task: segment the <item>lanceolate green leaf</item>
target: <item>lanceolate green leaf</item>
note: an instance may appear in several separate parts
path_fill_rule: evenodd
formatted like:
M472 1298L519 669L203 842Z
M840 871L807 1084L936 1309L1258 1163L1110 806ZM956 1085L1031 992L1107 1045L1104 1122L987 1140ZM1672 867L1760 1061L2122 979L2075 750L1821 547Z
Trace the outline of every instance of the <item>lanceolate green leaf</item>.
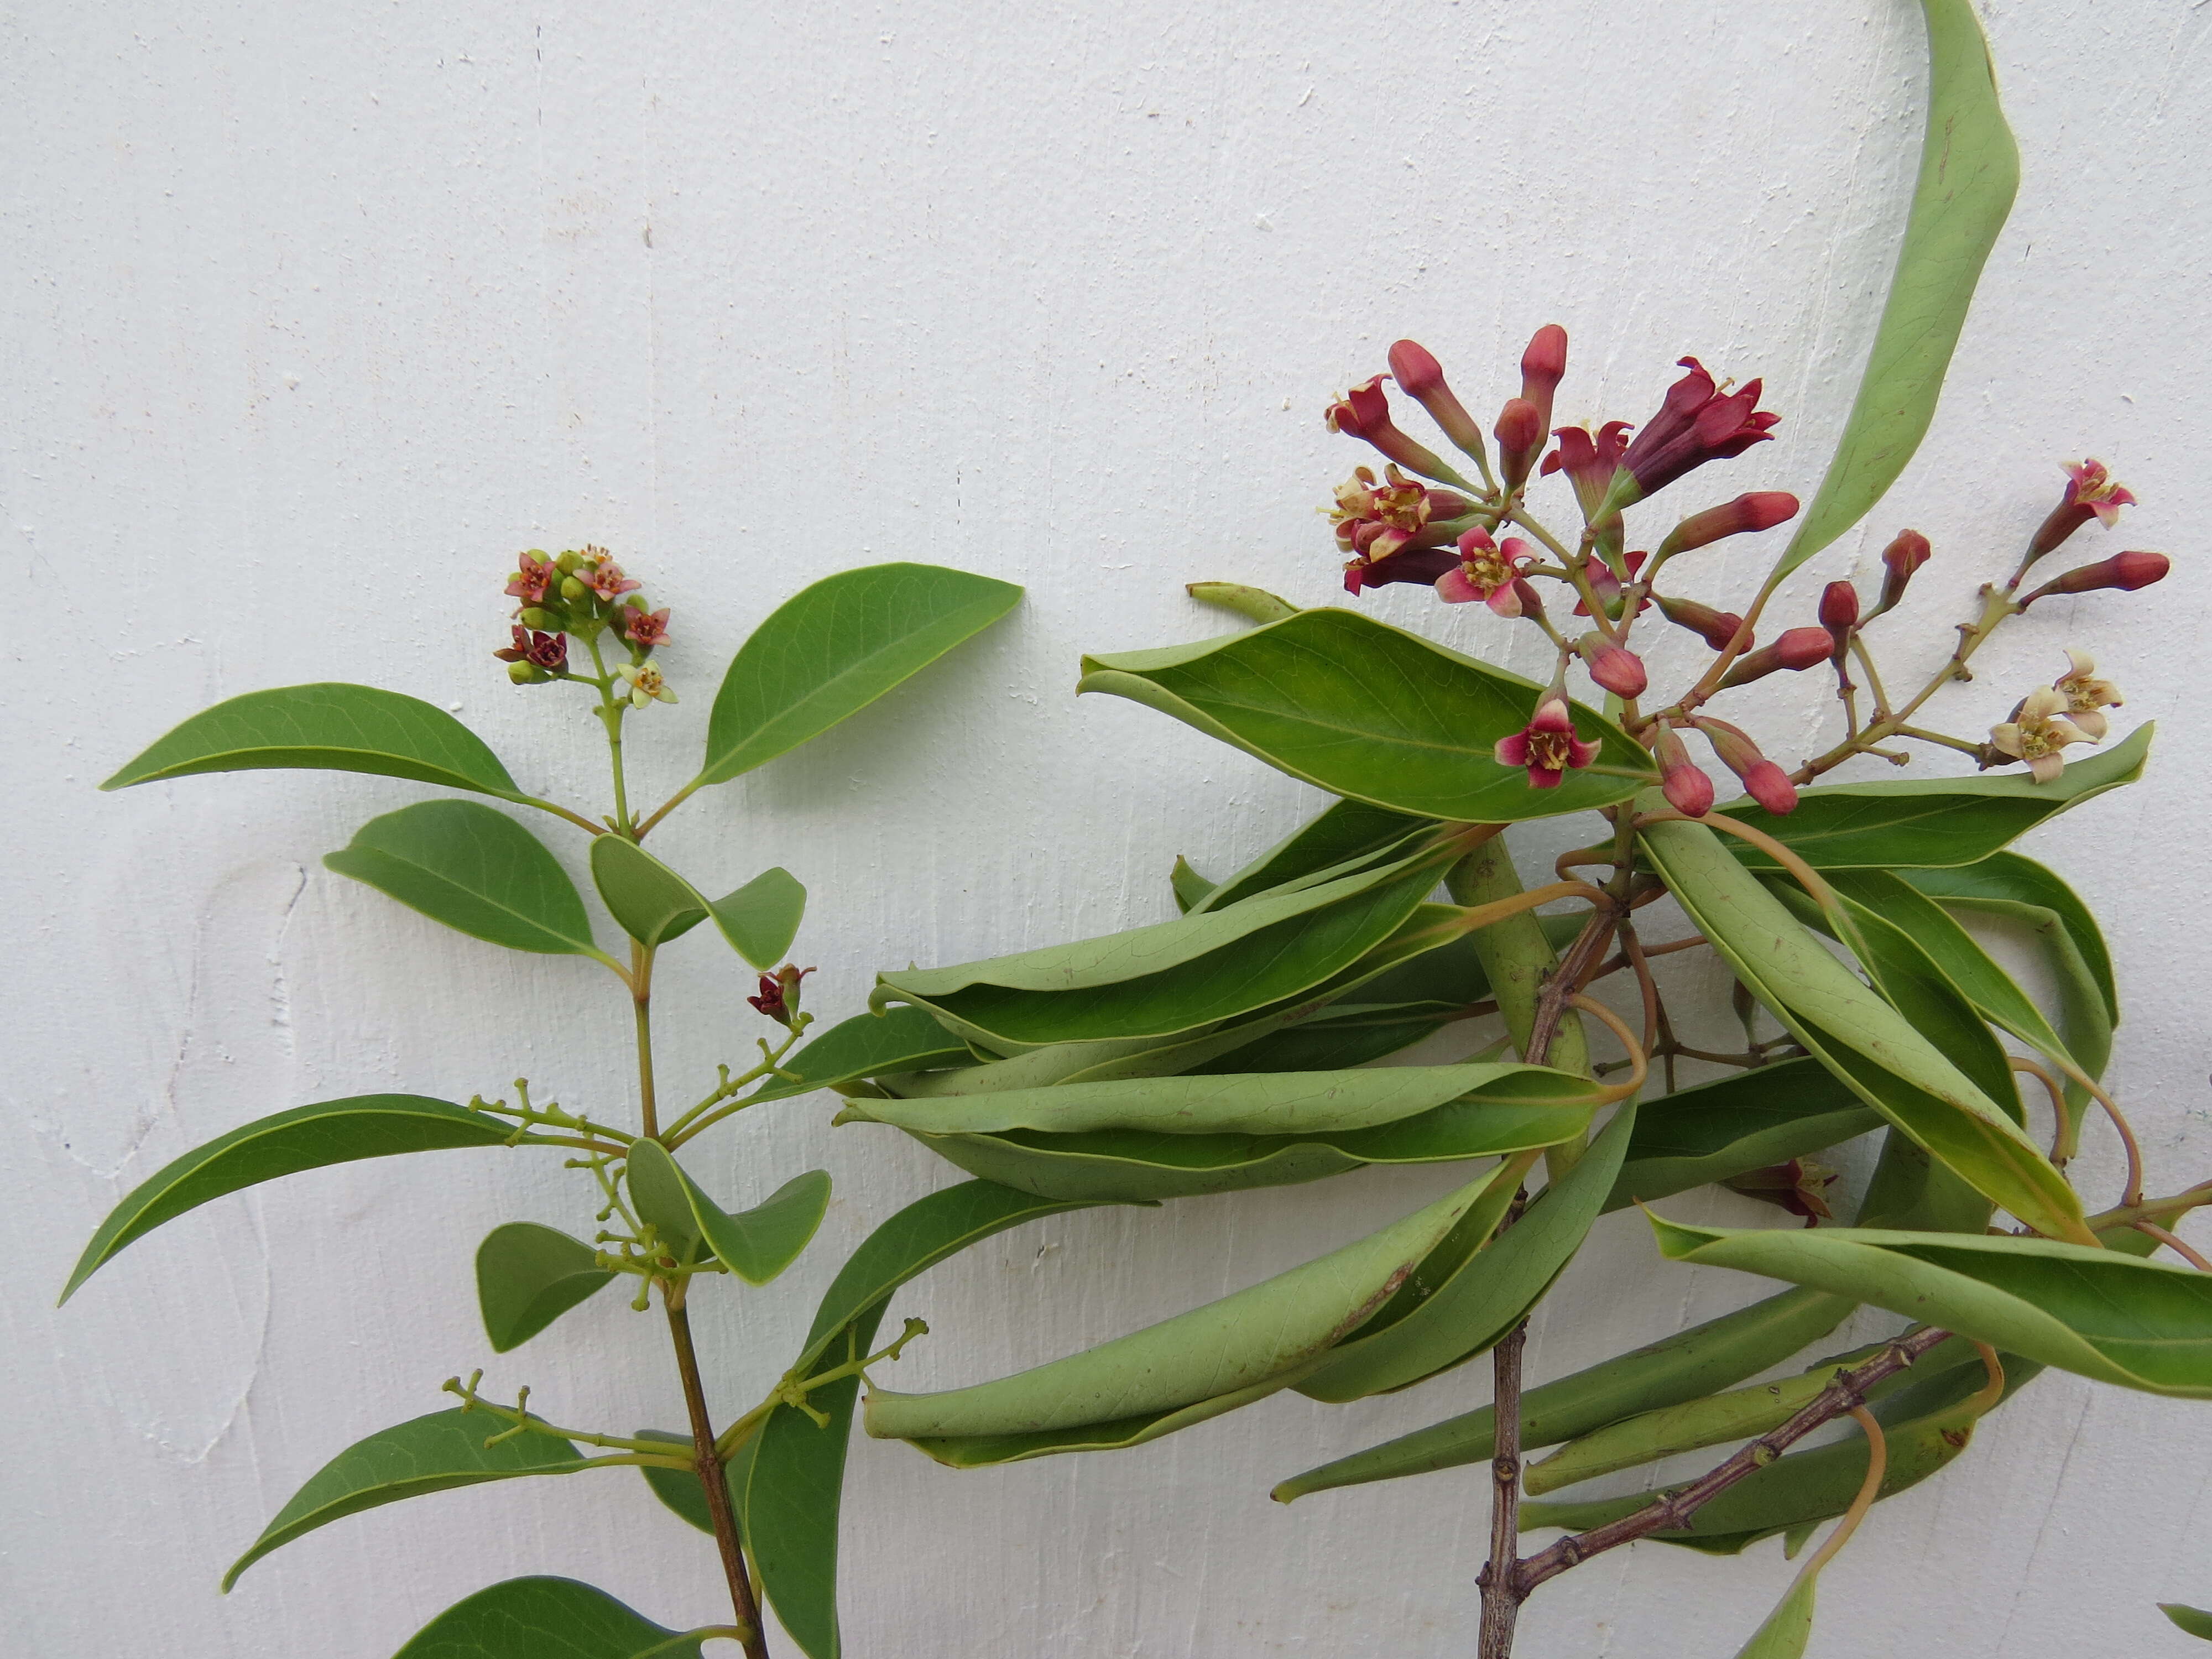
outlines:
M558 1231L535 1224L513 1222L492 1230L479 1247L475 1263L480 1310L494 1352L505 1353L522 1344L611 1281L617 1274L599 1266L596 1249Z
M1296 1387L1309 1397L1338 1403L1408 1386L1489 1349L1536 1303L1580 1247L1613 1185L1632 1134L1636 1109L1626 1105L1565 1176L1545 1189L1512 1227L1477 1244L1449 1271L1437 1272L1426 1262L1414 1273L1415 1281L1364 1331Z
M2155 728L2147 724L2111 750L2070 764L2057 781L2041 785L2022 773L1996 773L1962 777L1894 780L1816 786L1801 792L1797 810L1784 817L1769 814L1746 799L1717 809L1774 837L1817 869L1882 869L1974 865L2058 812L2140 777ZM1780 866L1749 843L1731 836L1731 848L1748 868L1777 874Z
M1641 1105L1624 1164L1604 1206L1609 1212L1638 1200L1650 1201L1826 1149L1881 1126L1881 1117L1814 1058L1780 1061L1650 1101Z
M1086 658L1079 691L1107 692L1145 703L1334 793L1418 817L1497 823L1594 808L1626 799L1656 774L1649 757L1616 726L1584 708L1573 711L1579 734L1602 745L1595 769L1571 773L1557 789L1532 790L1522 771L1499 764L1492 754L1497 741L1526 727L1543 688L1358 613L1328 608L1306 611L1242 634L1178 647Z
M700 1641L653 1623L605 1593L572 1579L533 1576L505 1581L468 1597L431 1620L394 1656L394 1659L702 1659Z
M1832 1331L1858 1305L1852 1298L1793 1289L1581 1371L1530 1389L1523 1396L1523 1443L1532 1449L1565 1441L1632 1414L1692 1400L1740 1382L1784 1360ZM1286 1504L1309 1493L1490 1462L1494 1453L1494 1408L1486 1406L1279 1482L1271 1496Z
M743 959L764 972L775 967L789 950L803 917L807 890L795 878L781 867L772 867L723 897L708 902L708 910L726 939Z
M846 570L811 585L773 612L736 653L710 712L705 761L694 787L726 782L792 750L867 706L1009 611L1022 596L1018 586L936 566L900 562Z
M301 1487L224 1576L221 1588L227 1593L242 1572L262 1556L325 1524L374 1507L452 1488L518 1477L570 1473L584 1462L571 1442L531 1431L485 1444L509 1425L488 1413L456 1409L418 1418L373 1434L342 1452Z
M2045 1364L2141 1391L2187 1398L2212 1398L2212 1275L2139 1259L2124 1252L2033 1238L1846 1229L1754 1231L1688 1227L1653 1218L1661 1249L1670 1260L1733 1267L1855 1297L1990 1344Z
M2109 1024L2117 1025L2121 1017L2110 954L2093 913L2064 881L2048 868L2016 853L2002 852L1962 867L1914 869L1905 878L1916 888L1948 907L2023 921L2035 927L2054 920L2072 944L2106 1004Z
M441 708L403 694L342 683L324 683L246 693L198 713L169 732L100 786L104 789L202 773L277 768L326 769L391 776L526 801L496 756L469 729Z
M1923 0L1929 48L1929 103L1918 180L1888 295L1858 392L1828 471L1778 567L1778 575L1794 569L1856 524L1885 493L1910 460L1929 423L1982 268L2009 211L2019 181L2019 153L1999 105L1988 52L1969 0Z
M414 805L371 820L358 830L349 846L325 855L326 867L376 888L442 924L489 942L529 952L584 955L607 961L593 940L581 897L554 856L533 835L501 811L469 801L438 800Z
M1316 877L1321 872L1362 859L1377 859L1431 824L1430 821L1356 800L1340 799L1267 853L1196 899L1188 908L1213 910Z
M1672 821L1647 826L1641 840L1671 890L1740 979L1810 1051L1871 1105L1995 1201L2045 1235L2088 1240L2077 1195L2023 1130L1893 1007L1833 957L1703 824Z
M2181 1603L2161 1602L2157 1605L2176 1627L2186 1633L2208 1640L2212 1640L2212 1613Z
M700 1246L749 1283L763 1285L779 1275L803 1251L818 1227L830 1196L830 1179L825 1171L813 1170L791 1179L760 1205L732 1215L709 1198L657 1141L640 1140L629 1148L627 1175L641 1218L651 1222L683 1259L696 1260Z
M789 1075L771 1077L747 1099L749 1103L788 1097L881 1074L972 1065L975 1058L964 1042L946 1030L923 1008L904 1006L848 1018L799 1047L778 1069Z
M654 857L625 836L610 834L597 837L591 846L590 862L594 884L617 923L641 944L652 948L676 939L707 918L707 905L688 883Z
M1219 1301L1069 1357L994 1382L927 1395L871 1391L863 1419L869 1434L883 1437L1002 1435L1068 1429L1193 1406L1268 1382L1323 1352L1371 1318L1407 1273L1439 1243L1480 1194L1486 1176L1374 1234Z
M81 1256L60 1298L65 1302L92 1273L130 1243L168 1220L217 1197L289 1174L364 1158L456 1147L513 1145L514 1125L444 1101L411 1095L371 1095L315 1103L262 1118L216 1139L170 1163L131 1191L101 1224Z

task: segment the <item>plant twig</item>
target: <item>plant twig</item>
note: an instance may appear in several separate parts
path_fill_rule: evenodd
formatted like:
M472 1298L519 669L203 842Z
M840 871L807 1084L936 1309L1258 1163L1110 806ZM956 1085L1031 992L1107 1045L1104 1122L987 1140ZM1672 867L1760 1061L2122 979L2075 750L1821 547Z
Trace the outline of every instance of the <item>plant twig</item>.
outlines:
M1527 1328L1525 1319L1518 1322L1493 1350L1495 1439L1492 1461L1492 1513L1489 1557L1477 1580L1482 1595L1477 1654L1479 1659L1510 1659L1519 1607L1525 1595L1517 1554L1521 1480L1521 1382Z
M691 1427L695 1455L694 1466L701 1481L738 1625L750 1633L741 1638L748 1659L769 1659L758 1605L745 1563L739 1529L730 1497L725 1464L716 1445L680 1285L670 1285L664 1291L665 1310Z

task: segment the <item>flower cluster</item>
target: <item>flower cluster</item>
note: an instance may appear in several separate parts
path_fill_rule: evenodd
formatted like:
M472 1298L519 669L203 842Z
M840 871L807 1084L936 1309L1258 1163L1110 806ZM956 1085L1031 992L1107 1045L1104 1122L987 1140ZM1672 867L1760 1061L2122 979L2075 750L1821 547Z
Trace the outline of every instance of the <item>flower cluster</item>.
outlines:
M668 641L669 611L649 609L639 581L629 576L605 548L589 546L554 555L533 549L521 554L503 592L516 601L509 646L495 650L495 656L509 665L509 678L520 685L572 678L596 687L610 699L625 697L638 708L653 701L676 702L651 653ZM629 660L605 673L599 643L603 636L628 651ZM570 638L581 641L592 659L593 672L586 674L570 665Z
M2094 459L2066 465L2067 490L2035 532L2009 583L1984 590L1984 613L1925 691L1893 708L1863 632L1897 605L1932 551L1926 537L1904 530L1885 549L1880 596L1869 608L1850 581L1829 582L1810 622L1759 641L1756 628L1772 582L1741 613L1657 588L1673 560L1733 536L1761 533L1793 520L1801 503L1784 490L1752 490L1681 517L1648 550L1630 547L1629 513L1708 464L1735 459L1772 437L1779 416L1761 408L1762 380L1735 388L1689 356L1650 419L1552 427L1553 398L1566 373L1568 336L1555 324L1538 330L1521 358L1521 392L1505 399L1487 437L1449 385L1434 354L1409 339L1390 348L1389 373L1362 382L1328 407L1326 424L1380 451L1383 471L1358 466L1328 511L1352 595L1400 582L1429 586L1444 604L1484 603L1493 614L1541 629L1556 652L1556 667L1527 727L1494 745L1498 763L1524 770L1531 787L1552 788L1596 760L1600 746L1576 726L1566 677L1576 665L1609 698L1620 724L1653 751L1669 805L1693 817L1712 807L1714 787L1684 740L1693 734L1767 811L1793 811L1799 787L1855 754L1876 753L1901 765L1909 756L1879 745L1893 740L1927 741L1974 755L1983 767L2022 761L2039 781L2057 776L2065 744L2101 738L2118 695L2077 652L2071 673L2029 696L1981 744L1907 724L1940 684L1963 677L1966 657L1995 627L2051 594L2144 587L2168 573L2165 555L2134 550L2074 568L2021 595L2027 570L2094 519L2109 529L2135 498ZM1786 773L1743 728L1705 712L1706 701L1781 672L1832 668L1848 725L1844 742ZM1647 714L1650 676L1628 636L1652 607L1664 621L1695 635L1715 654L1685 690ZM1479 477L1474 483L1396 424L1385 380L1419 404ZM1577 537L1547 531L1526 501L1528 482L1556 475L1570 486L1583 526ZM1538 584L1547 580L1571 591L1571 615L1589 625L1573 635L1551 618ZM1872 702L1863 719L1855 663Z

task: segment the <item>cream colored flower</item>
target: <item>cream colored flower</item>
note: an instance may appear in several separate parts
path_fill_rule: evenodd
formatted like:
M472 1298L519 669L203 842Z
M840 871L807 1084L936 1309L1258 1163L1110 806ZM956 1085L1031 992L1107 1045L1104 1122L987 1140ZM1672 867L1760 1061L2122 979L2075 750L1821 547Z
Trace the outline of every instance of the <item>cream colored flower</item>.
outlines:
M634 708L642 709L649 701L656 700L672 704L678 700L668 687L659 669L650 660L642 663L619 665L615 672L629 688L628 695Z
M2036 782L2047 783L2057 779L2063 769L2062 749L2069 743L2089 740L2087 733L2066 716L2067 697L2055 688L2044 687L2032 693L2014 713L2014 719L1991 727L1991 743L2001 752L2027 765Z
M2069 647L2067 651L2071 671L2054 683L2054 690L2065 696L2067 718L2092 740L2100 740L2107 735L2108 721L2101 711L2103 708L2121 706L2124 702L2113 683L2095 677L2095 665L2088 654Z

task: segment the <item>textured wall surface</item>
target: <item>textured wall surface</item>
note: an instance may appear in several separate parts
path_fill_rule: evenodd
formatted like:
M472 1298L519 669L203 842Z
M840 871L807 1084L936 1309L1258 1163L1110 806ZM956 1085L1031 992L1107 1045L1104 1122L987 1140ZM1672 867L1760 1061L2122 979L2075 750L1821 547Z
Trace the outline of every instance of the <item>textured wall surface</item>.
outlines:
M319 855L417 787L310 772L195 780L100 797L92 785L157 732L211 700L260 686L352 677L450 705L545 793L595 803L604 766L579 699L511 690L492 661L514 548L609 544L676 609L678 706L635 722L640 795L688 776L721 657L781 598L847 563L911 556L1028 583L1016 616L865 716L672 820L664 851L714 882L785 862L815 895L800 950L825 1015L854 1011L878 966L955 961L1163 917L1173 856L1231 867L1312 810L1313 793L1130 703L1072 696L1076 655L1218 633L1180 585L1223 576L1325 603L1337 564L1315 505L1358 458L1318 411L1405 332L1430 343L1482 410L1534 325L1559 319L1575 339L1561 417L1643 416L1685 353L1768 383L1782 437L1682 494L1812 486L1834 441L1893 255L1919 141L1920 25L1907 0L1079 5L18 3L2 10L6 407L0 417L0 538L21 617L5 663L14 831L4 874L15 1024L3 1109L12 1261L0 1285L0 1648L15 1656L382 1656L452 1600L523 1571L588 1577L672 1624L715 1617L713 1556L624 1473L445 1495L333 1525L216 1595L218 1572L308 1473L361 1434L440 1406L439 1381L487 1360L468 1263L498 1220L583 1224L580 1177L520 1157L448 1155L314 1173L209 1206L125 1254L61 1314L49 1304L82 1238L124 1189L190 1146L280 1106L382 1087L464 1097L523 1073L570 1104L624 1109L627 1014L596 968L478 946L322 870ZM1929 442L1888 501L1788 590L1793 620L1908 522L1936 543L1890 652L1900 678L1931 669L1953 620L2054 498L2060 457L2101 454L2145 501L2122 537L2202 571L2212 8L2180 0L1995 0L1983 7L2027 172ZM1271 1505L1275 1478L1480 1401L1482 1366L1346 1409L1285 1396L1138 1451L955 1475L896 1445L858 1444L845 1528L850 1645L859 1656L1460 1655L1471 1650L1486 1497L1478 1471ZM2191 1651L2151 1602L2212 1598L2203 1526L2212 1443L2203 1412L2047 1376L1953 1471L1881 1509L1827 1578L1817 1653L2027 1658ZM1955 729L1978 730L2081 645L2167 733L2149 780L2032 837L2105 915L2128 1003L2114 1078L2173 1186L2203 1175L2212 1126L2202 1036L2212 966L2182 896L2204 891L2201 641L2147 602L2100 596L2040 607L1954 696ZM901 1297L936 1330L897 1370L902 1387L979 1379L1063 1352L1275 1272L1443 1189L1441 1170L1051 1221L975 1249ZM817 1163L838 1182L824 1235L776 1292L712 1297L700 1316L717 1404L741 1407L777 1375L842 1254L892 1209L954 1176L890 1131L831 1127L818 1099L747 1121L712 1157L722 1191L750 1200ZM1548 1588L1523 1622L1530 1658L1708 1659L1740 1642L1790 1573L1772 1544L1733 1563L1644 1546ZM1536 1320L1531 1375L1550 1376L1750 1299L1753 1280L1661 1267L1638 1221L1614 1216ZM681 1420L659 1332L607 1297L489 1370L564 1420L613 1427ZM734 963L705 937L668 957L659 1000L672 1090L750 1046ZM1502 625L1398 586L1368 604L1458 646L1538 665ZM1836 705L1808 675L1747 713L1785 749L1832 729ZM1705 555L1717 586L1747 592L1773 537ZM1676 1212L1742 1222L1774 1213L1710 1194ZM2094 1135L2084 1182L2108 1202L2112 1146ZM1578 830L1530 835L1532 870Z

